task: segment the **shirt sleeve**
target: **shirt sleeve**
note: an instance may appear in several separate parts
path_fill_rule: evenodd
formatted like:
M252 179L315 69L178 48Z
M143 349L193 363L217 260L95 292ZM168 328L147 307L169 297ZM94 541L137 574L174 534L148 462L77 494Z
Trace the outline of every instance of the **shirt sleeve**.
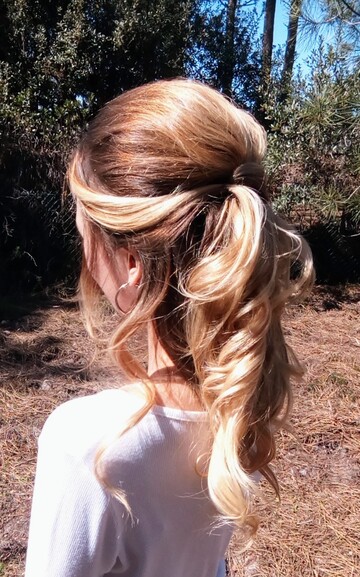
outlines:
M119 540L121 531L114 513L114 499L104 490L87 464L77 456L69 454L61 448L61 442L54 442L54 435L47 435L45 430L40 437L37 467L31 515L25 577L100 577L110 571L117 561ZM58 430L58 437L62 434Z

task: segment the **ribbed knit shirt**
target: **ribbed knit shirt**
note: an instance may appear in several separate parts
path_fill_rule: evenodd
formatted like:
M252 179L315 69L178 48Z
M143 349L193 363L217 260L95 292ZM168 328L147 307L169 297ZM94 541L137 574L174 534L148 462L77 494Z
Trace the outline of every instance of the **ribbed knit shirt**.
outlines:
M208 450L209 436L207 413L156 406L134 426L119 437L118 434L131 417L140 409L143 402L139 397L125 390L116 389L69 401L57 408L47 420L40 436L37 468L31 516L25 577L185 577L219 577L224 575L224 555L232 533L231 526L218 525L215 508L209 498L205 480L197 473L197 459ZM124 492L131 508L133 520L128 515L123 505L103 487L94 474L95 455L103 444L108 447L104 459L107 481Z

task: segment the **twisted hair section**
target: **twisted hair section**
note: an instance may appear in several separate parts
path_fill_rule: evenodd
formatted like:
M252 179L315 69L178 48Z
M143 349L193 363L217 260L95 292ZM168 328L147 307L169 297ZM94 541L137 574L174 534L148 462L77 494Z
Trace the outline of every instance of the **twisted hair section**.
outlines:
M222 517L254 532L257 523L251 509L252 473L259 470L277 491L277 481L269 465L275 454L275 432L286 420L291 404L290 378L301 376L303 370L285 340L280 320L286 303L303 294L311 285L313 278L311 254L306 243L293 228L271 210L262 161L266 147L265 133L253 117L238 108L220 94L201 84L184 80L156 82L126 93L109 103L94 120L79 146L68 169L70 187L85 217L85 233L90 243L90 254L81 279L83 306L91 328L97 294L91 275L97 244L101 243L115 260L118 247L130 247L137 252L142 266L143 276L136 305L120 322L110 340L110 346L118 363L132 379L140 380L149 395L147 405L128 425L133 426L153 406L154 386L144 367L128 350L129 339L151 321L162 345L183 377L194 390L208 413L212 439L207 472L209 495ZM102 467L105 448L98 453L97 474L106 485L106 474Z

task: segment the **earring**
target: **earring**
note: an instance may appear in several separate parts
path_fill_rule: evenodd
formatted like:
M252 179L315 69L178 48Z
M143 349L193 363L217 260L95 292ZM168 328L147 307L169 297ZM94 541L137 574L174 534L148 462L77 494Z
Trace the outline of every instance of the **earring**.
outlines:
M118 297L118 296L122 290L123 290L129 286L129 282L125 282L127 283L123 283L118 289L115 295L115 302L116 306L121 313L125 315L129 311L124 311L119 305L117 301Z

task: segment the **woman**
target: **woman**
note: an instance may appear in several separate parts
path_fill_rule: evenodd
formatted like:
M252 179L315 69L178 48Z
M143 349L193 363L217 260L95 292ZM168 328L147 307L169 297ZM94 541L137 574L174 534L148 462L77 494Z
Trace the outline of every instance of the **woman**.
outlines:
M128 381L119 373L119 388L65 403L50 416L41 435L31 522L26 577L97 577L121 575L128 577L213 577L224 574L224 555L234 527L241 528L245 541L255 533L257 521L251 507L258 471L277 489L277 481L269 466L275 451L274 434L286 419L291 402L289 377L301 375L301 367L285 342L281 326L281 316L287 301L303 292L312 283L312 264L308 247L301 237L271 210L262 162L266 145L265 133L253 117L207 86L186 80L156 82L127 92L106 105L91 124L75 152L69 170L69 183L77 205L77 224L83 240L84 263L80 282L82 305L91 335L102 293L121 316L108 345ZM127 349L129 340L136 332L148 330L148 357L146 365Z

